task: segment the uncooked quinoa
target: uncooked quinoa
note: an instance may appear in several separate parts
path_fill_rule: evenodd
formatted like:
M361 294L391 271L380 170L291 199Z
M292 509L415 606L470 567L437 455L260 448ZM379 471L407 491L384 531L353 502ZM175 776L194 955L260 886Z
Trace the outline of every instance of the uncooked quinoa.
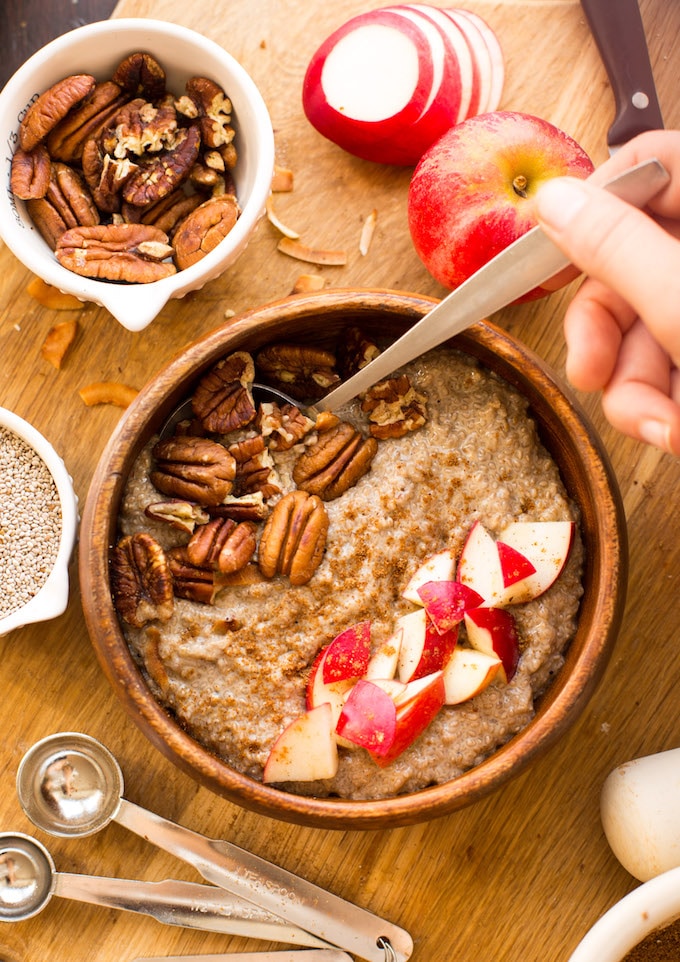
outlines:
M5 617L28 602L44 584L52 569L58 552L61 533L61 507L55 482L47 466L31 446L10 430L0 426L0 504L2 508L0 523L0 618Z
M479 518L496 537L509 521L578 521L578 510L565 491L556 465L540 442L523 396L471 358L451 349L439 349L405 368L415 388L427 396L427 423L401 438L382 440L369 472L344 495L326 503L330 524L324 559L308 584L293 588L283 576L221 591L213 606L176 599L171 620L124 629L133 653L143 667L155 696L197 740L238 770L260 780L270 748L284 726L303 712L308 671L318 651L343 629L362 620L371 620L371 643L376 647L393 633L396 618L414 607L400 596L409 576L429 555L448 546L459 551L473 522ZM467 703L444 707L417 741L385 769L377 766L365 750L341 748L338 772L334 779L284 786L295 793L361 799L394 796L453 779L491 754L531 720L537 695L546 689L563 663L563 653L575 633L582 587L583 546L578 532L567 564L558 581L539 599L513 608L523 648L518 669L510 684L495 683ZM188 537L144 516L144 507L159 497L149 481L152 442L138 459L127 483L120 515L121 535L147 530L166 548ZM343 418L367 425L356 404L342 411ZM290 461L281 456L277 465L281 478L290 485Z

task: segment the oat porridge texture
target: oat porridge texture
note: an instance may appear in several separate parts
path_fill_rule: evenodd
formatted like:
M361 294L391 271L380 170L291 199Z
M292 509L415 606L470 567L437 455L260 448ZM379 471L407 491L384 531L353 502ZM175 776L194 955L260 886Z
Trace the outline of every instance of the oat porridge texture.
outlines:
M510 521L578 521L577 509L565 491L555 463L540 443L524 397L474 360L448 347L426 355L405 368L417 390L427 395L427 424L402 438L382 440L369 472L341 497L326 503L330 524L324 559L309 583L293 588L283 576L221 591L213 606L177 599L170 621L123 629L157 699L193 737L240 772L259 780L271 746L286 724L304 711L306 678L317 652L345 627L369 619L374 648L393 634L396 618L414 607L400 596L409 576L427 556L448 546L459 551L473 522L479 518L494 536ZM578 529L566 568L549 592L531 602L513 607L523 650L517 672L508 685L497 681L469 702L443 708L416 742L386 768L378 767L365 750L341 748L338 772L334 779L284 786L295 793L358 799L390 797L450 780L480 762L524 727L534 715L534 701L562 666L564 651L575 632L581 593L583 550ZM127 483L119 519L121 535L147 530L165 547L182 542L182 534L145 517L144 507L159 497L148 480L152 442L137 461ZM287 488L293 487L290 473L295 451L277 455L277 469ZM347 406L342 417L366 425L357 406Z

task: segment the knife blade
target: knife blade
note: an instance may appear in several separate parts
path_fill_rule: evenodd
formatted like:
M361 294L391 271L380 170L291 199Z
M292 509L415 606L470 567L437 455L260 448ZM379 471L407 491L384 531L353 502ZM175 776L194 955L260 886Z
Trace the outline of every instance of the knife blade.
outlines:
M317 411L334 411L403 365L518 299L568 266L569 260L539 227L534 227L494 257L439 303L403 335L367 365L313 405ZM643 207L670 179L667 171L657 159L653 158L629 168L601 186L637 207Z
M608 132L607 139L610 153L614 153L621 145L638 134L648 130L662 129L664 125L652 70L644 27L637 0L581 0L581 5L598 48L614 94L616 109L615 118Z

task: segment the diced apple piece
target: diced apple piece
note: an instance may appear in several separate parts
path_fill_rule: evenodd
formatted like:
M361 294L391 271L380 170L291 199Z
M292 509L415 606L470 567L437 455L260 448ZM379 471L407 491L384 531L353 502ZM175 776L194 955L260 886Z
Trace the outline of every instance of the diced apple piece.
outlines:
M503 580L499 555L494 538L480 521L476 521L470 530L461 552L456 575L457 579L477 592L484 600L484 605L491 606L499 603L503 593Z
M334 729L341 712L348 693L356 682L356 678L350 678L326 684L323 680L323 665L329 646L320 651L311 667L306 689L306 707L308 711L325 703L330 704L332 715L331 727Z
M504 589L509 588L526 579L536 571L535 567L527 557L510 545L497 541L497 548L499 555Z
M364 675L368 666L370 655L370 621L364 621L349 627L336 636L326 648L326 654L323 664L323 680L325 684L351 679L356 680Z
M445 703L449 705L458 704L471 699L485 689L499 674L502 668L501 659L496 655L474 649L457 646L443 673L445 692Z
M399 651L397 673L399 680L408 682L442 669L449 657L457 641L458 629L456 628L442 634L437 631L422 607L398 618L398 625L402 632L401 644Z
M425 610L436 631L441 634L451 631L462 621L466 610L482 605L484 601L482 596L472 588L462 582L450 580L429 582L420 586L418 592Z
M515 674L520 656L519 639L513 615L504 608L491 608L479 607L466 612L465 619L468 640L471 646L477 650L500 658L502 664L500 675L505 682L509 682Z
M404 692L397 700L396 725L394 739L386 751L372 751L371 755L379 766L385 767L393 761L421 735L443 706L445 698L445 690L442 670L409 683Z
M404 629L398 628L390 638L383 642L371 656L364 676L366 680L394 678L397 672L399 653Z
M333 777L337 773L338 761L337 746L333 732L331 708L327 702L306 712L291 722L281 733L274 743L265 764L263 774L263 782L267 784L284 782L311 781Z
M402 593L402 597L418 605L423 604L417 590L421 585L433 581L447 581L453 579L456 567L456 560L455 555L451 549L445 549L428 557L414 572Z
M501 600L502 604L516 604L532 600L542 594L557 580L563 569L569 555L573 541L575 529L574 523L569 521L524 522L518 521L510 524L501 532L498 541L525 556L535 568L534 573L504 590Z
M351 689L337 723L337 735L371 752L382 752L388 750L394 741L397 709L392 696L379 685L369 681L360 680Z

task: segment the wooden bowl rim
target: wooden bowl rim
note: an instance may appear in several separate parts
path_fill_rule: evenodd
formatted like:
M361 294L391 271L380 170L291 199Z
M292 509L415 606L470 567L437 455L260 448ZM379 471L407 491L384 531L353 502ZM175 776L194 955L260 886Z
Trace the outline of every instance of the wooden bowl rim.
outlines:
M292 795L239 774L193 739L156 701L132 657L118 623L108 587L108 558L115 531L107 506L117 505L130 465L153 432L188 390L188 385L221 356L246 344L258 348L293 319L308 323L321 314L326 325L329 317L383 314L401 324L416 323L437 301L432 298L403 291L337 288L309 295L296 295L252 309L184 348L146 385L116 426L95 470L84 506L80 535L79 560L84 613L89 635L103 670L130 716L158 750L186 773L216 793L249 810L296 824L341 829L368 829L401 826L449 814L483 797L525 769L538 753L548 748L579 716L604 672L624 611L628 557L625 516L618 487L606 451L584 412L551 370L526 346L494 325L484 321L455 338L454 345L477 357L529 396L531 409L549 399L550 434L560 448L559 468L579 471L594 503L579 502L584 513L586 550L597 544L600 551L588 555L580 626L567 654L567 662L550 687L530 724L483 762L453 780L411 794L382 799L352 800ZM594 627L585 637L584 611Z

